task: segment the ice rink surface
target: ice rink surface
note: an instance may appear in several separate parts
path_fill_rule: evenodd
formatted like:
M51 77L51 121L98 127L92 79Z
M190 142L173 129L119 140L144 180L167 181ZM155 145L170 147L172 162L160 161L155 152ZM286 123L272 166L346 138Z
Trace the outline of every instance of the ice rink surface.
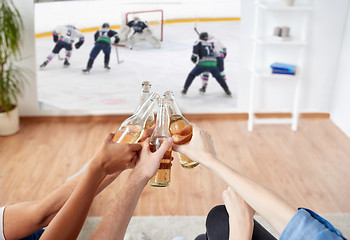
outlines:
M84 34L85 42L79 50L74 48L70 62L71 66L63 68L63 61L56 57L43 70L39 69L40 64L44 61L55 45L52 37L36 38L36 61L38 68L37 74L38 82L38 96L40 104L43 108L76 111L90 112L98 111L102 113L132 113L136 108L139 102L142 81L150 81L152 85L152 90L161 95L168 90L173 91L177 102L183 113L228 113L237 111L237 95L239 44L239 33L240 21L220 21L216 22L199 22L197 28L200 32L206 31L219 39L227 48L228 53L225 59L225 71L227 78L227 83L234 96L228 97L214 78L210 77L206 93L202 96L198 91L202 84L199 76L193 82L185 96L180 94L188 74L195 65L191 61L192 46L199 37L194 30L194 23L164 24L164 38L161 49L156 49L146 42L137 43L132 50L124 47L118 47L119 58L124 61L118 65L114 46L112 49L110 64L111 70L104 70L104 53L100 52L89 74L83 74L82 69L86 68L90 52L94 44L94 32ZM63 48L60 53L60 57L64 59L65 53Z

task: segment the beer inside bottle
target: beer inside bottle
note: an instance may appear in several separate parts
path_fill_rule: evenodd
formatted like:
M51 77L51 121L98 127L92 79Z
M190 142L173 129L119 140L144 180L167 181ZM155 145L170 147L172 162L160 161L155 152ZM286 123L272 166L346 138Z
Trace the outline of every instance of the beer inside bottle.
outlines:
M117 143L127 143L132 144L137 143L141 136L143 132L143 128L139 125L135 125L129 124L124 126L123 126L117 131L112 140Z
M159 168L157 172L149 181L149 185L155 187L166 187L168 186L170 182L171 170L172 162L171 164L172 156L171 158L172 149L170 148L164 155L162 159L161 160ZM153 152L157 151L160 147L163 141L164 141L168 138L160 137L156 137L157 140L153 143L150 143L150 151Z
M137 143L141 137L146 127L147 120L152 113L154 105L155 105L159 98L158 94L152 93L147 100L137 110L134 114L125 120L123 122L113 138L113 141L117 143Z
M192 127L188 121L181 115L172 115L170 118L170 125L169 129L173 139L174 139L174 144L182 145L187 144L191 141L192 135ZM182 167L189 169L197 167L200 163L195 162L190 159L185 155L181 153L177 153L179 158L180 163Z

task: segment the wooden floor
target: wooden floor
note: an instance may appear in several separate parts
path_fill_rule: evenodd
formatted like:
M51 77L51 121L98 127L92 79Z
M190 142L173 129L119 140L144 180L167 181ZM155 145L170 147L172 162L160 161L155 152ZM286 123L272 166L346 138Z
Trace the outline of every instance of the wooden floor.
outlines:
M234 118L229 115L217 116L188 116L189 120L208 130L213 137L219 158L231 166L248 175L277 192L293 205L312 208L320 213L350 213L350 139L327 118L301 119L299 131L293 133L288 125L256 126L253 132L247 132L247 120ZM40 199L56 187L64 182L66 178L78 171L88 159L92 156L107 132L115 131L125 117L105 116L93 117L42 117L21 119L21 130L18 134L8 137L0 137L0 206L17 202ZM146 187L139 202L134 215L144 216L153 215L206 215L213 205L222 203L221 193L227 187L225 183L202 166L192 170L182 169L175 159L172 169L172 181L168 188L160 188ZM125 182L130 170L121 175L118 179L96 198L90 212L90 216L100 216L107 212L114 194L119 191Z

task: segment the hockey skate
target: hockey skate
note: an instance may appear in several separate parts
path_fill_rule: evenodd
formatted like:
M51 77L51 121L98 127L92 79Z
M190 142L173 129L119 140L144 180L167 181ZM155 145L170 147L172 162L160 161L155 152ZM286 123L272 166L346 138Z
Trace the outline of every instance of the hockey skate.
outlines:
M228 89L226 90L225 91L226 95L230 97L232 96L232 94L230 90Z
M182 95L186 95L187 91L187 89L185 88L181 91Z
M70 64L67 58L65 58L64 65L63 63L64 67L68 67Z
M111 68L106 64L105 63L104 67L106 70L110 70Z
M48 60L45 60L40 66L41 69L45 68L46 66L49 62Z
M204 95L203 94L207 91L206 90L207 85L206 84L202 86L203 87L199 89L200 94Z
M88 73L90 72L91 68L85 68L87 69L83 69L82 72L87 74Z

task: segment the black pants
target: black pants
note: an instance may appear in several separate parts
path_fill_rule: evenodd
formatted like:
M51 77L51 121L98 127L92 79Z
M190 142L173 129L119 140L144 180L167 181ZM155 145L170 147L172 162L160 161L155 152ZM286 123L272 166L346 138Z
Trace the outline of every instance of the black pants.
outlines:
M188 89L189 87L192 83L196 76L197 76L204 72L210 72L224 90L225 92L229 90L228 86L227 86L226 82L221 75L218 67L208 67L204 66L196 65L189 74L185 82L184 89Z
M206 233L200 235L195 238L195 240L229 240L229 217L225 205L220 205L214 207L209 213L206 220ZM272 235L263 227L256 221L254 219L254 227L253 231L252 240L276 240L276 238ZM230 233L233 234L235 233Z

